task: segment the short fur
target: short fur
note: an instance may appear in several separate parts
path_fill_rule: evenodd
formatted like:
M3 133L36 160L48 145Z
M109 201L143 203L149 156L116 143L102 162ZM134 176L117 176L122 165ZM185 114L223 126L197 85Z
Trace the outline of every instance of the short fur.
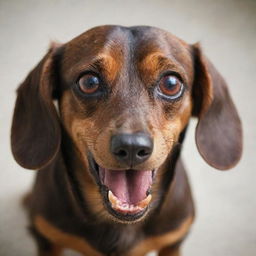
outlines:
M233 167L240 159L242 148L242 132L240 120L227 88L226 82L213 65L203 54L198 44L190 45L167 32L157 28L142 26L138 27L100 26L87 31L69 42L61 45L53 44L48 52L38 65L33 69L19 88L14 112L11 137L12 151L17 162L25 168L38 170L34 186L26 202L30 218L30 229L38 244L38 255L45 256L61 255L62 249L69 247L86 255L119 255L136 256L143 255L152 250L157 250L160 255L179 256L179 247L188 232L194 217L194 208L189 183L180 156L180 151L190 117L197 117L196 141L199 152L207 163L218 169L223 170ZM89 156L91 153L99 165L112 169L121 169L127 167L115 159L109 149L111 135L121 132L132 133L145 130L154 139L154 149L150 158L135 168L139 170L158 169L152 189L153 198L148 210L143 219L132 223L120 222L107 211L98 185L90 170ZM180 76L187 88L181 100L170 102L157 98L152 92L160 75L167 70L171 70ZM99 99L86 99L74 90L79 76L88 69L92 70L100 74L106 88L106 95ZM54 104L54 99L58 104L58 112Z

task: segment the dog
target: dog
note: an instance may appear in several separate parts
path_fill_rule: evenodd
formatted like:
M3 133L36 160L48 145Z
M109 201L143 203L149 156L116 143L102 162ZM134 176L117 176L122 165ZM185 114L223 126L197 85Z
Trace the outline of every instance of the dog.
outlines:
M106 25L93 28L65 44L52 43L48 52L18 88L11 132L11 145L15 160L24 168L37 170L35 182L32 190L24 200L30 220L30 230L36 242L39 256L59 256L66 247L89 256L141 256L156 250L160 256L180 256L180 247L190 229L194 219L194 206L187 176L180 156L180 152L190 118L195 116L198 120L196 131L196 143L198 150L205 161L214 168L222 170L230 169L239 161L242 150L242 131L240 119L230 95L225 81L214 66L203 53L199 44L190 45L168 32L157 28L146 26L123 27Z

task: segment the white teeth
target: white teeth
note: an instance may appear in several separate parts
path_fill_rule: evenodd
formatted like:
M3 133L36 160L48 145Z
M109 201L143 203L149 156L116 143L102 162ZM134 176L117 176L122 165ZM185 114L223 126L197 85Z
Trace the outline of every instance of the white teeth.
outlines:
M108 198L111 204L112 208L120 212L133 214L141 211L147 207L152 198L153 197L149 194L146 198L141 201L136 205L126 203L121 201L113 194L111 190L109 190L108 194Z
M124 204L122 205L123 209L127 210L126 209L128 210L129 209L129 205L128 204Z
M108 193L108 198L112 205L115 205L118 199L114 196L111 190L109 190Z
M142 208L144 208L148 205L152 198L152 196L150 193L146 198L138 203L138 206Z

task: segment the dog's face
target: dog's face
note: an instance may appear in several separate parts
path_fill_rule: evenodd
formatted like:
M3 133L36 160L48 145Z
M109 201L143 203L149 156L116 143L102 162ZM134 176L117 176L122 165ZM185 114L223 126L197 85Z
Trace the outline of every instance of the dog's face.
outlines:
M21 102L25 96L24 90L29 90L31 95L35 97L36 92L31 93L26 85L33 83L35 75L31 74L19 90L20 99L17 99L13 128L13 151L18 163L29 168L36 168L44 166L52 160L59 149L60 138L59 121L72 140L82 165L76 172L84 196L92 211L122 222L135 222L145 217L153 205L159 200L158 193L163 175L169 169L166 165L166 161L177 144L180 135L187 125L192 114L200 119L197 130L197 142L200 153L213 166L220 169L228 169L237 162L241 153L241 130L238 116L226 89L225 83L210 62L203 58L198 46L192 46L162 30L150 27L135 27L127 28L115 26L101 26L88 31L64 45L53 48L37 68L39 94L45 103L38 109L48 109L42 116L47 125L41 128L43 134L49 133L46 138L53 138L52 144L47 146L39 145L41 155L35 160L31 160L20 148L25 141L18 141L22 135L17 126L19 121ZM60 114L58 119L51 102L51 93L58 96ZM31 137L35 139L36 135L26 135L22 138ZM28 125L32 122L26 116ZM230 125L226 129L224 121ZM221 150L216 146L221 146Z
M76 38L66 45L63 55L63 60L61 69L63 89L63 94L60 100L60 113L65 127L76 145L87 168L96 173L97 182L101 187L102 195L95 193L93 199L98 210L102 205L101 196L110 213L121 219L134 220L144 215L151 200L151 187L156 179L158 170L163 164L174 146L178 141L179 135L188 122L192 109L191 91L193 78L193 61L189 46L173 36L158 29L150 28L134 28L130 29L117 27L101 27L92 30ZM90 199L90 190L84 194Z

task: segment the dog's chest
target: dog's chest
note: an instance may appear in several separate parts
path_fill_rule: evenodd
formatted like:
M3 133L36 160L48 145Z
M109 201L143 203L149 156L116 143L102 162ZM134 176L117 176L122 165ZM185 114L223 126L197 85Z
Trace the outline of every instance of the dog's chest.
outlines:
M95 226L91 226L81 230L82 231L78 236L64 231L54 226L41 216L37 216L35 220L35 224L40 233L46 237L52 242L63 248L69 248L90 256L118 256L123 255L129 256L144 255L153 250L159 251L164 247L178 242L187 232L193 220L193 216L190 216L184 220L178 228L163 234L155 236L149 236L144 234L141 229L136 229L131 226L120 227L107 225Z
M145 236L142 230L133 226L122 226L103 225L95 227L94 226L94 230L91 229L90 235L86 237L87 240L92 246L105 255L114 256L122 255L126 255L126 253L134 248L134 246L145 238Z
M112 256L125 255L129 251L139 242L143 240L143 233L139 230L135 229L131 227L122 227L117 228L116 226L108 225L87 225L82 227L74 233L69 231L65 231L61 228L57 227L41 216L37 216L35 219L35 224L40 233L50 240L53 243L58 245L63 248L69 248L82 253L86 255L95 256L100 256L107 255Z

